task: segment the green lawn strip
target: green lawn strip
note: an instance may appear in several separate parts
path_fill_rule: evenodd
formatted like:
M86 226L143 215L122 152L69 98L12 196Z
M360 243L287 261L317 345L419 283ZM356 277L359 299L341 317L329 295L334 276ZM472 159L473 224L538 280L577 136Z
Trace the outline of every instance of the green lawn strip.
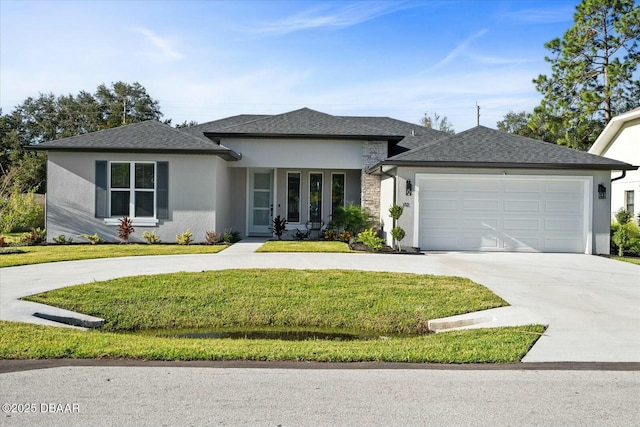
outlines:
M104 330L119 331L150 329L168 329L255 327L323 328L391 334L416 333L431 319L509 305L485 287L465 278L398 273L332 270L243 269L130 277L63 288L23 298L27 300L65 308L105 319Z
M352 252L346 243L334 241L268 241L255 252L314 252L337 253L343 253Z
M625 257L613 256L612 258L616 260L622 261L634 264L640 265L640 257Z
M4 267L64 261L115 257L161 255L199 254L216 253L226 248L226 245L159 245L137 244L100 244L96 245L63 245L29 246L18 247L26 253L0 254L0 267Z
M229 339L192 339L162 338L93 331L82 331L53 327L0 321L0 359L84 358L119 358L153 360L276 360L342 362L372 361L452 363L514 363L520 361L544 331L544 325L535 325L516 327L459 331L408 338L397 338L339 342L326 340L297 341Z

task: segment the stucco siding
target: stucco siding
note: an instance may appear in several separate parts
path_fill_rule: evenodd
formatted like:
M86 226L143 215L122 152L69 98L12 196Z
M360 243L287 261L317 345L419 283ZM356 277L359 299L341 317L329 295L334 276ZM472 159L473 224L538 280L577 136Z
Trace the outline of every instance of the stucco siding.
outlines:
M176 241L176 235L190 228L196 242L204 241L205 231L213 229L216 225L216 192L220 190L216 184L218 163L218 157L207 155L162 155L115 153L95 153L49 152L48 159L47 218L48 241L52 242L54 237L63 234L77 241L82 241L77 235L98 233L105 241L117 242L117 225L108 225L104 218L95 218L95 160L116 161L169 161L169 219L159 220L155 226L136 226L130 241L143 241L142 236L143 231L155 231L162 241L167 243Z
M399 221L398 225L405 229L407 237L403 240L404 245L419 246L418 230L416 228L416 210L418 206L418 192L414 191L410 197L405 192L406 180L411 180L415 190L417 190L416 174L474 174L505 175L564 176L590 177L592 181L591 196L590 200L585 201L585 209L591 209L591 223L589 227L592 233L586 238L590 239L591 253L608 254L610 241L610 224L609 215L611 199L608 195L606 199L599 199L597 190L598 184L603 184L607 189L607 194L610 194L609 171L589 171L581 170L569 171L547 170L497 169L473 169L457 168L453 169L433 168L412 168L402 167L389 173L397 173L397 187L404 190L397 192L397 203L405 206L403 214Z
M629 163L635 166L640 166L640 119L629 121L625 124L606 151L603 154L603 156L613 159ZM619 209L626 208L625 201L625 191L634 191L635 195L635 202L634 217L637 219L640 212L640 171L636 170L634 171L628 171L625 178L612 182L611 199L611 212L612 218ZM611 178L615 178L621 176L621 172L615 171L611 173Z
M228 167L235 168L295 168L318 169L362 169L362 142L350 140L300 139L283 140L279 139L250 139L230 138L221 140L222 144L237 152L242 154L242 159L236 162L230 162Z

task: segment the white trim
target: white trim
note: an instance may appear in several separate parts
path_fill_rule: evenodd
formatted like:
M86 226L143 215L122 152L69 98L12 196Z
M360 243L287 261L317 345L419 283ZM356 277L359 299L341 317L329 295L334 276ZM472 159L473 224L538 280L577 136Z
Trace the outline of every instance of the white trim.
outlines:
M302 194L303 182L302 177L303 175L301 171L292 171L286 170L286 182L285 187L286 185L285 198L285 217L290 225L295 225L302 224L301 220L302 220L301 212L302 206ZM299 174L299 186L298 193L299 191L298 198L299 198L298 203L298 214L299 220L296 222L289 222L288 219L289 190L289 174Z
M453 179L470 181L480 179L532 181L540 180L573 181L581 182L583 184L584 206L583 221L584 226L583 235L583 241L585 245L584 254L593 254L594 235L593 232L593 176L545 175L527 175L523 174L513 175L505 173L503 175L493 174L450 174L416 173L414 177L414 230L413 237L415 246L419 246L420 198L420 179L427 179L432 181Z
M113 160L108 162L107 173L107 200L109 217L104 220L109 225L113 225L112 221L107 220L115 219L115 225L119 225L121 216L111 216L111 195L112 191L129 191L130 195L129 202L129 213L128 217L131 218L135 225L143 226L149 224L157 224L157 176L158 170L156 161L142 161ZM137 189L135 186L135 166L138 164L152 164L154 168L153 185L153 189ZM136 191L153 193L153 217L135 217L135 195ZM111 188L111 170L113 164L129 164L129 171L130 177L129 188Z
M149 218L143 217L145 218L131 218L133 226L156 226L159 221L154 218ZM105 218L104 221L105 224L111 226L119 226L121 218L113 217L111 218Z
M311 181L311 174L317 174L321 175L321 185L320 198L321 196L320 205L321 213L320 217L320 221L323 222L324 220L324 216L322 211L324 210L324 193L325 189L324 180L324 172L320 171L309 171L308 176L309 179L307 187L308 191L308 197L307 201L308 201L307 205L308 207L307 212L308 216L307 217L307 221L311 221L311 187L310 189Z
M253 207L254 179L256 173L270 173L270 205L271 213L269 222L270 224L274 217L274 200L275 169L271 168L252 168L248 170L248 180L247 203L247 236L256 235L264 236L269 234L269 232L265 230L264 232L252 230Z

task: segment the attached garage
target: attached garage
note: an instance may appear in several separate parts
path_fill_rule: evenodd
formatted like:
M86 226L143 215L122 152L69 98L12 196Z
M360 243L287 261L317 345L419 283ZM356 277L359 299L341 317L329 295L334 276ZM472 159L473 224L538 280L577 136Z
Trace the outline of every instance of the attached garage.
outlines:
M592 181L590 177L482 175L459 175L417 174L416 179L419 245L424 250L501 251L566 252L587 252L589 210Z
M383 160L366 171L381 176L380 199L381 222L388 244L392 243L390 230L399 225L406 233L401 245L418 247L426 251L567 252L607 255L610 251L610 205L611 171L636 170L635 166L561 146L478 126L466 131L434 140L414 141L417 147ZM390 204L404 205L403 216L395 223L387 214Z

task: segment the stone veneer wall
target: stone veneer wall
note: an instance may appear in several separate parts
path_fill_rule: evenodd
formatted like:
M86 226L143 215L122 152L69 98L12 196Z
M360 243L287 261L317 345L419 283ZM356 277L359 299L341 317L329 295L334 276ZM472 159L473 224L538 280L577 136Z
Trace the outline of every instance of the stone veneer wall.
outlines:
M370 175L365 172L369 167L373 166L380 161L387 159L388 155L388 145L386 141L363 141L362 158L363 167L361 175L361 206L369 209L376 218L380 218L380 190L381 177L378 175Z

